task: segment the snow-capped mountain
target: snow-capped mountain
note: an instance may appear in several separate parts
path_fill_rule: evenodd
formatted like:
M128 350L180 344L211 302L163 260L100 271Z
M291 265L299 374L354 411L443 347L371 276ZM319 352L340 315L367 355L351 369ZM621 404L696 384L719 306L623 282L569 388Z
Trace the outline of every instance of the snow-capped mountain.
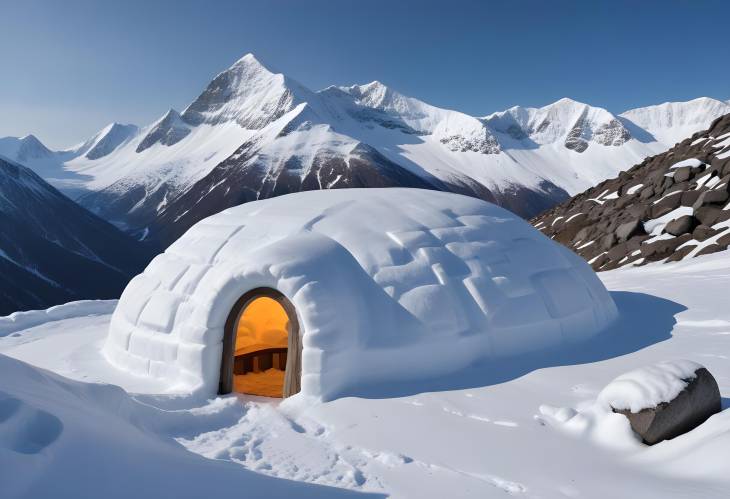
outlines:
M705 129L710 124L707 120L708 116L718 117L730 113L730 101L726 102L704 97L685 102L670 102L648 107L633 109L622 113L621 117L649 132L656 140L671 146L683 140L698 131Z
M0 273L0 315L31 308L45 308L52 305L82 298L108 298L117 297L130 278L142 269L150 256L147 249L113 226L93 215L63 195L30 170L16 163L0 158Z
M565 98L542 108L515 107L482 118L436 107L399 93L379 82L313 91L285 75L270 70L249 53L215 78L181 114L172 109L154 123L139 129L112 124L83 145L53 154L55 168L37 169L43 177L66 191L82 187L85 191L78 201L105 219L141 236L168 244L194 222L207 215L242 202L308 189L379 186L405 186L454 191L494 201L527 218L673 145L674 128L701 130L718 116L730 111L728 103L706 99L668 105L665 115L648 107L619 115Z
M633 137L619 119L603 108L593 107L564 97L553 104L540 108L527 108L516 106L505 111L492 114L484 119L492 128L514 140L517 144L508 144L514 148L559 144L570 150L582 153L593 143L605 146L621 146Z
M7 157L14 157L17 161L34 162L45 160L55 154L45 146L41 142L38 138L31 134L21 138L11 137L0 138L0 153Z
M79 147L73 151L78 156L82 155L91 160L98 159L108 155L124 143L133 137L138 132L138 127L134 125L125 125L117 123L111 123Z
M135 136L138 131L138 127L134 125L125 125L117 123L111 123L82 143L60 151L51 151L32 134L21 138L11 137L0 138L0 155L30 168L52 185L63 192L69 197L74 198L88 192L88 183L93 177L78 173L72 168L67 167L66 163L80 157L90 160L98 160L106 156Z

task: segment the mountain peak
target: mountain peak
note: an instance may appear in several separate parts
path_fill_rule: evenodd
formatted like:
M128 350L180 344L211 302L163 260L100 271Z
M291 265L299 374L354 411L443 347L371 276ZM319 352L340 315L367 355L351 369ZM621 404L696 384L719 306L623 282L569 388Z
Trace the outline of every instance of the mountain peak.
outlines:
M52 153L34 134L29 134L19 138L19 146L16 157L18 161L23 162L34 159L38 159L52 155Z
M256 63L260 63L257 59L254 54L249 52L250 53L247 53L238 60L234 65L243 62L247 63L251 63L255 62Z
M178 111L173 108L169 108L167 112L166 112L161 120L174 119L179 119L181 115Z
M591 108L594 107L587 104L568 97L563 97L556 101L543 107L543 109L558 107L572 107L574 108L583 107Z
M227 69L226 71L239 70L242 68L247 68L251 70L261 70L273 74L277 73L272 70L265 65L252 53L247 53Z
M169 146L173 145L186 137L190 132L190 127L182 119L180 114L174 109L170 108L161 119L155 122L147 134L137 146L136 152L140 153L157 143Z
M374 80L369 83L359 86L363 89L371 90L388 90L388 87L384 84L378 80Z
M109 154L131 138L138 132L138 126L130 124L121 124L117 122L112 122L106 126L91 139L86 145L87 149L84 155L87 158L93 160L103 157Z
M290 110L298 103L312 99L313 93L297 82L279 73L275 73L259 62L253 54L246 54L229 68L216 76L194 102L183 111L182 118L188 124L194 126L205 123L212 124L235 121L244 128L253 129L260 129Z
M35 135L31 134L27 134L19 139L22 143L31 145L30 144L38 146L45 147L42 143Z
M631 109L621 114L621 117L646 130L659 140L668 144L672 144L680 141L696 131L705 127L714 119L730 112L730 105L722 101L707 97L701 97L689 101L679 102L670 102L639 108Z

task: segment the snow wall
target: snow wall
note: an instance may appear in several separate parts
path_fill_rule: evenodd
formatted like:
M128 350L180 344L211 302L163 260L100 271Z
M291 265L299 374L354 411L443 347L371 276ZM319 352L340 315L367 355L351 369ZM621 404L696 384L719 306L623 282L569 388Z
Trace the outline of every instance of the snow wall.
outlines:
M264 286L282 292L295 306L302 337L302 394L325 400L346 394L348 388L370 383L431 378L484 359L510 357L584 339L600 332L617 316L616 307L600 280L581 258L541 234L522 219L490 203L455 194L413 189L388 188L309 191L246 204L223 211L196 224L128 284L112 317L104 354L114 365L140 375L168 379L172 389L214 394L218 386L225 321L236 301L247 291Z

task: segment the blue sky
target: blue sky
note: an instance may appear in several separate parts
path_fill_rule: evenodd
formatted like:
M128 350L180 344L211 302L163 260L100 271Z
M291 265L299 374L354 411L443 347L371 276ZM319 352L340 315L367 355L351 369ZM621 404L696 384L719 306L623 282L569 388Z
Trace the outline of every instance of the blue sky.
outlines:
M377 79L402 92L436 105L481 115L516 105L540 106L566 96L618 112L633 107L703 96L730 99L729 27L730 1L599 2L537 1L325 1L89 1L0 1L0 136L34 133L50 146L59 147L81 141L112 120L147 125L171 107L182 110L204 87L213 76L250 51L266 64L317 90L331 84L365 83Z

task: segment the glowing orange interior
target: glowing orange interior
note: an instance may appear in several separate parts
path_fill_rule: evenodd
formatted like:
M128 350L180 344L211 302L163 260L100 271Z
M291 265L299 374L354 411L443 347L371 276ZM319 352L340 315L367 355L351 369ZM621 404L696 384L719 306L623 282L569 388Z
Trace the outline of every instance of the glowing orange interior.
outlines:
M246 308L240 318L237 327L235 356L268 348L286 348L288 344L287 332L289 319L285 310L276 300L266 297L260 297L253 300Z
M280 350L288 347L288 338L289 318L281 304L272 298L260 297L250 302L240 316L236 331L235 358L234 365L243 366L243 358L247 359L244 369L234 373L234 390L238 392L269 397L283 397L286 353Z

